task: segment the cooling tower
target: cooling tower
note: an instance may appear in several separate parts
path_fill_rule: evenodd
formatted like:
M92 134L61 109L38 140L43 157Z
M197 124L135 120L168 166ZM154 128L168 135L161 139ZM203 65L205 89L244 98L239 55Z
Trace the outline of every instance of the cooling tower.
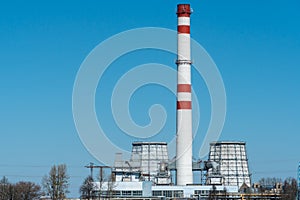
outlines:
M215 161L218 165L215 172L212 168L208 172L208 179L216 174L220 174L223 178L223 185L228 186L237 186L240 188L245 182L250 188L251 184L250 173L249 174L248 161L246 151L246 142L215 142L210 144L209 161Z

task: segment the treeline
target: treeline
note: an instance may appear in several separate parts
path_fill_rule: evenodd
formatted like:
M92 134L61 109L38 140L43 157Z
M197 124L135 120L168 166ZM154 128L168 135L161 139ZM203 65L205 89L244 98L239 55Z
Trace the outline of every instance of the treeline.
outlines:
M0 182L0 200L15 200L13 199L22 200L32 200L37 198L41 196L42 195L41 188L40 186L34 183L30 182L21 181L14 184L10 183L6 177L3 177Z
M31 200L38 199L42 196L47 196L54 200L58 200L65 199L67 193L69 193L68 189L69 185L69 176L67 173L67 168L65 164L55 165L51 167L49 174L44 176L42 180L42 186L32 182L21 181L16 183L10 183L8 179L4 176L0 181L0 200Z
M272 187L276 186L276 184L281 184L282 188L279 189L281 189L281 193L283 196L285 200L295 200L298 191L297 180L294 178L288 177L290 178L286 178L283 182L281 178L264 178L260 179L258 183L259 183L260 187L258 188L259 190L259 192L264 192L269 190L273 188Z

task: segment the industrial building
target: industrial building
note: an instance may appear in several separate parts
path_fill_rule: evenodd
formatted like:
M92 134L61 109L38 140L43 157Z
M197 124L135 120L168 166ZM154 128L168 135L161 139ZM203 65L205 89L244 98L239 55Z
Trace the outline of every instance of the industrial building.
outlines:
M132 147L131 158L125 161L120 153L116 154L114 165L111 168L112 177L111 181L99 182L95 183L98 191L103 195L108 195L117 198L147 198L149 199L157 197L172 198L189 198L206 199L212 194L221 196L227 198L236 199L240 198L239 193L240 186L245 186L250 187L251 183L245 144L244 142L215 142L210 145L209 161L193 161L192 156L192 126L191 61L190 32L190 21L191 9L189 4L179 4L177 7L177 30L178 34L177 41L177 111L176 156L177 158L170 160L168 153L167 143L163 142L133 142ZM194 177L194 171L200 171L206 175L206 184L195 184Z
M102 191L102 195L107 195L107 192L111 186L108 184L113 184L113 191L114 197L137 197L141 196L148 197L152 196L154 197L163 196L169 198L203 197L208 197L211 191L215 190L219 194L227 193L228 194L237 194L239 190L239 187L235 185L230 186L226 186L219 183L217 184L201 185L193 184L179 185L172 182L171 170L173 169L174 161L169 159L167 148L167 143L161 142L134 142L132 145L132 152L130 160L123 160L121 154L116 154L115 162L111 169L113 179L111 183L105 182L101 183L97 182L97 188ZM195 161L193 166L197 166L196 171L200 168L196 165Z
M174 185L154 185L150 182L145 181L143 182L139 182L115 182L112 193L114 198L137 198L164 197L169 199L178 198L193 198L200 199L198 198L204 199L208 197L214 189L216 195L221 195L226 194L229 196L227 197L239 195L237 186L227 186L229 187L221 186L216 186L214 187L210 185L188 185L184 186ZM106 197L109 190L106 182L102 186L102 195ZM97 182L97 187L100 188L100 184L101 183Z

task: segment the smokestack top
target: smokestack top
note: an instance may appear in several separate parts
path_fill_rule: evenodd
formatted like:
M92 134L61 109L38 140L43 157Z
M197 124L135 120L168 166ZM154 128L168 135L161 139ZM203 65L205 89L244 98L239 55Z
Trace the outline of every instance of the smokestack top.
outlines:
M190 17L190 15L192 12L190 6L190 4L178 4L177 7L177 13L175 13L179 16L177 17Z

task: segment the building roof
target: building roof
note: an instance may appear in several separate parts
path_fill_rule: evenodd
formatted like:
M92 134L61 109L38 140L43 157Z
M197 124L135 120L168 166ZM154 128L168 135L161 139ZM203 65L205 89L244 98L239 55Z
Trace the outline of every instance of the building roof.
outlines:
M214 141L216 142L211 142L210 145L221 145L226 144L227 145L231 144L238 145L236 144L241 145L245 145L246 143L247 142L239 141Z
M132 144L133 146L138 145L167 145L167 143L165 142L133 142Z

